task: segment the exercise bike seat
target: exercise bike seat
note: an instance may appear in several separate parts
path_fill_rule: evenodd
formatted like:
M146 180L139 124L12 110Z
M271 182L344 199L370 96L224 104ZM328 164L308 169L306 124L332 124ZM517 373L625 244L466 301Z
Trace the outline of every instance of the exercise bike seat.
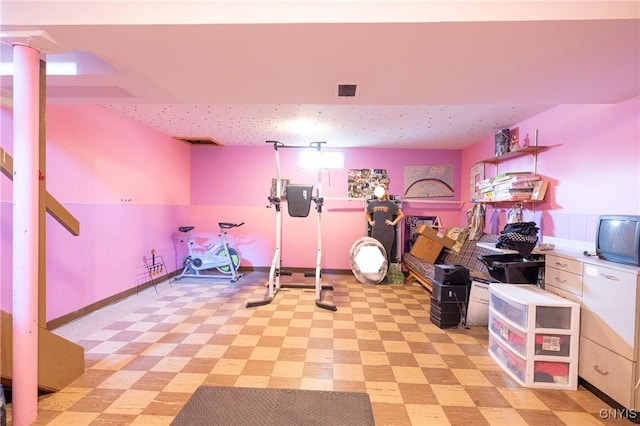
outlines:
M243 225L245 223L243 222L238 224L234 223L226 222L219 222L218 224L221 229L230 229L235 227L239 227Z
M194 229L196 227L194 226L182 226L177 229L180 231L185 233L190 231Z

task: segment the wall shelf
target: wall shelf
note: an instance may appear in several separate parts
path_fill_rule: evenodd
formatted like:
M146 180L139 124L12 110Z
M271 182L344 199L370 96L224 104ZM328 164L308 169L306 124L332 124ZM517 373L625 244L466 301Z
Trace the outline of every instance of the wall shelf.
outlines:
M544 199L540 200L533 200L529 199L525 200L512 199L498 200L493 200L474 199L472 202L480 204L492 205L493 206L501 204L513 205L515 203L535 205L535 204L544 202Z
M401 200L404 201L402 202L411 204L414 203L437 204L451 204L459 206L462 206L464 203L464 201L456 200L442 200L422 199L418 199L406 198Z
M421 204L440 204L449 205L460 206L464 205L465 201L455 200L437 200L433 199L411 198L395 198L403 203L414 204L420 203ZM351 202L356 201L362 203L366 199L362 197L357 198L347 197L323 197L325 201L344 201Z
M519 191L525 193L521 196L505 197L506 194L502 192L507 188L503 187L499 190L495 190L501 192L499 196L494 195L493 182L491 182L491 188L484 186L482 190L482 195L486 197L479 199L474 199L473 202L478 203L489 204L495 206L501 203L512 203L528 204L534 208L538 202L543 202L548 185L548 182L541 179L536 183L531 198L526 196L526 191ZM549 147L538 145L538 131L536 130L534 144L517 150L508 152L502 155L488 158L477 162L476 164L491 164L495 166L495 177L499 176L499 165L503 162L516 158L530 155L533 159L533 164L531 174L537 176L537 155ZM528 186L509 186L508 188L524 188ZM499 187L504 182L499 181L494 184Z
M546 146L527 146L529 147L522 148L518 150L509 152L500 156L496 156L479 161L478 163L492 164L496 165L506 160L526 155L532 155L545 150L549 147Z

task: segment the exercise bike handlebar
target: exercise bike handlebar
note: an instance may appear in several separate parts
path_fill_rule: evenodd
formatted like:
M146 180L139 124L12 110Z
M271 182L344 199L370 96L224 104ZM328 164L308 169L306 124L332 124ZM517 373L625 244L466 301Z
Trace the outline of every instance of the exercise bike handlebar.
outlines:
M218 224L221 229L228 229L236 227L240 227L240 226L244 225L244 222L238 224L234 223L224 222L219 222Z

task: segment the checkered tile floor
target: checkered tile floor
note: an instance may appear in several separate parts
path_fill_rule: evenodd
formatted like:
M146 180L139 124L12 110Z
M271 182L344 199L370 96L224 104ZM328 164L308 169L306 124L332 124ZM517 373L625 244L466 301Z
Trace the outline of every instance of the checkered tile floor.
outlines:
M151 288L54 331L86 348L86 373L65 389L39 398L37 425L168 425L199 385L283 388L368 392L377 425L546 425L631 424L625 420L601 419L599 411L610 407L587 390L569 391L527 389L520 386L498 367L487 352L488 333L485 327L442 330L429 321L430 294L418 284L366 285L357 282L351 275L325 274L322 283L333 285L334 290L326 292L325 300L337 304L337 313L315 307L315 290L282 289L271 304L247 309L246 302L263 299L266 289L267 273L250 271L235 284L226 281L185 279L175 282L158 284L157 293ZM281 279L299 282L306 279L294 276Z

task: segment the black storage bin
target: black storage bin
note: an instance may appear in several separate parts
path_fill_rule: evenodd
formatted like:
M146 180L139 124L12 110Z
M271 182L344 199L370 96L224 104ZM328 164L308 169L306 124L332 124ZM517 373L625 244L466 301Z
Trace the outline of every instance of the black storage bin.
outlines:
M432 282L432 299L439 303L446 302L459 302L463 303L467 301L467 286L455 285L447 285L437 281Z
M490 255L478 256L478 259L484 263L487 268L490 275L495 279L503 283L520 284L537 284L540 268L544 268L545 263L544 256L534 254L530 255L526 258L519 254L501 254L499 255Z
M462 308L459 303L453 302L439 302L431 296L430 313L430 321L441 329L457 327L460 323L461 317L461 312Z
M469 275L470 277L469 269L461 265L454 265L441 264L435 265L434 272L434 280L439 282L444 285L454 285L467 286L470 282Z

